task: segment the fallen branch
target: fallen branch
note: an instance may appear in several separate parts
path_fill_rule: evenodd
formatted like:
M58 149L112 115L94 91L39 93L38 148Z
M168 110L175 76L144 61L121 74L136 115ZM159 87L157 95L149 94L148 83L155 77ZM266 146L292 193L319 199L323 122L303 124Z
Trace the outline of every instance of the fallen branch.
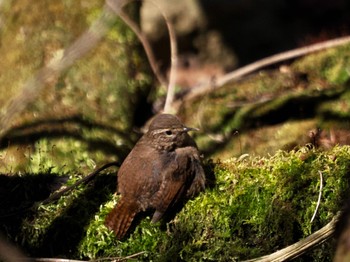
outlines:
M342 45L350 42L350 36L338 38L315 44L308 46L295 49L284 52L262 59L240 68L225 75L217 79L214 87L212 83L201 86L200 87L191 89L180 101L175 101L174 107L177 108L181 105L184 100L190 100L194 98L207 93L215 89L215 87L221 87L227 83L232 81L237 80L244 76L252 73L267 66L287 60L296 58L305 55L318 51Z
M307 237L294 244L287 247L276 252L272 254L257 258L249 260L243 262L277 262L286 261L290 259L296 258L317 245L318 245L329 239L334 233L336 224L340 217L340 213L337 213L333 219L325 226L319 230Z

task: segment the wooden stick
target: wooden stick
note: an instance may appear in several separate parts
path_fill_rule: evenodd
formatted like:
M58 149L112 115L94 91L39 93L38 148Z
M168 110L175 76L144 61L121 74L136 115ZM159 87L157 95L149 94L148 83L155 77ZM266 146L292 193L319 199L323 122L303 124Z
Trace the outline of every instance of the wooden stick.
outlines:
M33 210L37 209L40 205L44 205L54 201L58 199L62 196L75 188L80 185L80 184L89 182L95 176L103 170L112 166L116 166L119 167L120 163L116 161L114 161L106 164L89 174L78 181L72 185L68 187L54 193L50 196L44 200L36 202L33 206L25 207L7 214L6 215L2 215L0 216L1 218L14 216L29 210Z
M63 195L72 190L78 186L83 183L87 183L88 182L95 176L103 170L112 166L116 166L119 167L120 165L120 163L116 161L114 161L106 164L96 170L79 180L77 182L70 186L53 194L49 197L43 201L37 203L33 208L37 208L39 204L40 205L44 205L56 200L62 196Z
M175 94L175 87L177 68L178 54L177 47L176 34L173 26L164 12L154 1L148 0L147 1L153 4L159 11L163 18L168 30L170 42L171 63L169 81L168 83L161 73L153 51L149 42L144 34L135 22L131 20L123 10L122 7L134 0L106 0L106 4L125 22L136 35L140 41L143 46L149 62L153 72L162 86L167 87L167 92L166 99L163 112L168 113L172 113L173 108L172 106Z

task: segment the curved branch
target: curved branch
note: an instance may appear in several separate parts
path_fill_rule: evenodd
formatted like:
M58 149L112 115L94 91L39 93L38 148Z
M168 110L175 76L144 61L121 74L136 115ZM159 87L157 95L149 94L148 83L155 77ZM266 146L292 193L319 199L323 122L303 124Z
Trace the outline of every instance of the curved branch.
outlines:
M142 44L149 61L151 67L160 84L166 87L167 85L167 81L162 75L159 68L157 63L153 52L149 42L142 31L140 29L136 23L131 19L129 17L123 10L122 8L130 2L133 0L126 0L122 1L116 0L107 0L106 3L113 11L116 15L117 15L123 20L125 24L129 26L130 28L136 35Z
M163 15L168 29L170 41L171 55L171 63L169 81L167 93L166 100L164 107L164 113L171 113L172 106L175 94L175 84L177 76L178 53L177 48L176 34L172 25L164 14Z
M220 87L231 81L240 79L242 77L269 65L295 58L318 51L342 45L350 42L350 36L345 36L347 37L342 37L311 45L291 50L274 55L257 61L233 71L217 79L215 83L215 87ZM200 87L190 90L181 100L189 100L206 93L214 89L212 83L210 84L206 84ZM175 102L175 107L179 107L180 102Z
M134 0L107 0L106 2L109 7L125 22L136 35L140 41L143 46L149 61L151 67L155 75L162 86L167 87L167 92L166 99L164 107L164 112L169 114L172 109L172 106L174 98L175 90L175 86L177 67L177 49L176 34L174 29L167 16L164 12L154 1L146 0L151 3L158 9L164 20L168 30L170 40L171 66L169 82L164 78L160 71L150 44L144 34L140 29L136 23L128 17L122 9L125 5Z
M58 199L62 196L66 194L68 192L74 189L80 185L81 184L86 183L90 181L98 174L102 171L112 166L120 167L120 163L118 161L114 161L106 164L102 166L86 176L76 182L72 185L54 193L49 197L41 202L37 202L33 209L35 209L40 205L45 205Z

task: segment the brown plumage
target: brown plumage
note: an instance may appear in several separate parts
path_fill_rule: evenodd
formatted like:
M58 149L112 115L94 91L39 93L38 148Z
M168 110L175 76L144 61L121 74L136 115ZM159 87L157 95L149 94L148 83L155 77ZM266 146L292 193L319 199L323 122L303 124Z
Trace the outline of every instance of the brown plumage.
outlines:
M187 132L192 129L184 126L175 116L168 114L162 114L155 117L151 123L148 131L144 134L124 161L118 172L118 191L121 195L121 198L116 206L107 217L105 223L107 227L113 230L119 239L123 238L127 232L136 214L147 209L151 209L155 210L152 218L152 222L156 222L160 220L166 212L181 200L192 197L205 188L205 177L197 147L193 139L189 136Z

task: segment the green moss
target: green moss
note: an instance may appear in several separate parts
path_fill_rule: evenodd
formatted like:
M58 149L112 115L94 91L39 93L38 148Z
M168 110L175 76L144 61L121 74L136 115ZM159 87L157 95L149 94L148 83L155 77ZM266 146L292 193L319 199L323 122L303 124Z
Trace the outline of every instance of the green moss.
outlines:
M306 72L310 75L310 79L321 78L325 79L331 83L336 84L342 84L346 82L350 77L349 73L350 59L350 44L345 45L340 47L330 49L320 52L315 53L302 58L297 61L293 65L294 69L302 72Z
M0 217L2 230L31 256L57 256L75 258L123 257L143 251L136 259L146 261L238 261L267 254L297 241L325 225L340 208L348 187L349 147L337 147L325 153L306 148L286 153L278 149L307 143L308 130L333 117L342 121L349 119L349 93L340 94L347 89L346 83L349 79L349 45L305 56L292 63L285 74L277 70L261 71L237 82L230 83L192 101L185 101L179 113L188 125L201 127L203 132L197 135L197 141L207 157L228 158L246 153L251 154L215 163L216 183L196 198L188 202L171 222L163 224L152 224L147 216L124 241L118 241L103 224L106 215L119 198L111 194L115 191L115 173L99 175L90 185L81 186L56 202L5 220ZM0 154L1 173L14 173L15 184L5 196L9 199L19 197L15 188L23 188L22 200L8 205L11 211L44 199L47 195L32 199L30 192L39 191L34 185L42 175L70 178L65 185L72 184L101 163L123 158L132 146L138 135L131 133L138 110L142 111L145 103L151 104L162 91L156 90L151 92L152 78L148 75L147 62L134 35L119 19L108 34L94 50L68 70L14 121L14 127L3 142ZM0 84L7 88L0 98L3 105L16 94L24 81L39 68L56 56L85 30L101 12L102 1L71 1L56 2L48 0L32 3L21 0L6 8L1 35L0 54L2 58ZM309 260L318 261L331 256L330 243L307 254ZM320 181L319 172L323 175L324 183L321 202L315 221L309 223L316 207ZM234 132L240 128L239 136Z
M324 117L326 119L331 117L343 119L348 119L350 116L349 111L350 113L350 92L348 91L341 95L339 99L326 102L319 106L318 110L320 115Z
M350 57L350 45L345 45L313 53L297 59L290 64L284 65L287 70L261 70L237 81L233 81L189 101L184 101L180 109L179 115L188 123L200 127L202 132L196 136L203 151L210 157L222 156L222 147L226 155L232 147L231 156L243 152L265 154L262 150L256 150L256 148L268 147L266 151L274 153L276 149L285 148L285 142L276 140L273 132L280 132L279 127L283 128L284 124L291 121L296 122L314 121L315 126L323 126L324 122L334 121L337 125L348 120L348 106L347 83L349 79ZM295 136L293 141L288 142L291 146L304 145L304 138L301 142L299 138L309 132L300 127L300 133ZM273 141L277 145L272 152L266 143L259 144L259 140L254 141L255 137ZM252 137L246 141L238 141L237 130L241 136ZM253 144L248 151L244 151L244 143ZM237 143L242 149L237 149ZM264 133L268 130L269 136Z
M99 212L89 226L85 237L79 249L80 256L95 258L102 256L125 256L142 251L146 252L138 260L169 261L236 261L267 254L291 244L307 236L328 223L339 209L347 191L350 162L350 147L336 147L328 152L321 152L311 149L304 148L288 153L281 151L275 155L267 158L255 158L243 157L239 159L235 158L216 164L215 169L216 183L214 188L208 189L193 200L189 201L178 215L164 229L158 224L153 224L147 219L143 220L125 241L117 241L111 233L103 225L104 217L116 202L116 198L101 207ZM321 172L324 180L321 203L314 221L310 222L318 199L320 178L319 172ZM316 261L322 256L330 256L333 250L329 249L320 255L317 250L308 254Z

